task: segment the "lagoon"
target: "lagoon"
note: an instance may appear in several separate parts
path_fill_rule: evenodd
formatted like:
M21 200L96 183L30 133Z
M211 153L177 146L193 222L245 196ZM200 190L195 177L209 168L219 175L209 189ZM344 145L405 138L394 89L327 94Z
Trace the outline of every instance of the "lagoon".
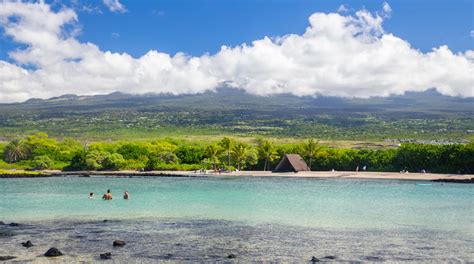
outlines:
M169 177L53 177L26 179L0 179L0 220L4 222L19 222L25 224L24 228L3 227L4 232L10 232L16 236L0 238L0 256L12 251L21 259L38 261L33 257L40 253L40 248L27 252L17 252L16 245L23 239L40 236L50 244L55 243L64 246L73 260L94 260L100 252L91 252L95 249L107 250L111 238L125 236L132 244L116 254L122 260L130 259L144 261L169 260L197 260L222 261L231 253L237 253L238 259L248 261L306 261L312 256L335 255L339 260L356 261L370 260L459 261L473 260L474 236L474 189L471 185L392 180L378 180L252 177L213 177L191 178ZM109 188L115 197L112 201L103 201L99 197ZM129 190L131 200L122 200L123 190ZM95 199L87 199L89 191L95 193ZM140 254L135 253L140 244L143 249ZM80 246L85 238L88 246Z

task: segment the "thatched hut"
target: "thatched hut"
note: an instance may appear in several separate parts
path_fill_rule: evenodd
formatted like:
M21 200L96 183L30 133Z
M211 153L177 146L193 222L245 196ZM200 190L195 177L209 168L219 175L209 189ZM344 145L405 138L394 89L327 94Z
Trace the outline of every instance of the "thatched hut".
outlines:
M273 172L291 172L306 171L310 171L310 169L306 163L300 155L296 154L285 154L274 170Z

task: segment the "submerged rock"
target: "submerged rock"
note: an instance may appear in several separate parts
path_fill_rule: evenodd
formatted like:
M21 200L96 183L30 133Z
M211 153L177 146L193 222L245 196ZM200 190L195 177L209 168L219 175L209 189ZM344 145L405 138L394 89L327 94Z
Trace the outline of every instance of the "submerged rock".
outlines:
M368 256L364 258L366 259L365 260L376 262L374 261L381 261L379 262L385 261L385 259L381 257L373 256Z
M103 259L110 259L112 258L112 254L109 252L105 252L107 253L100 254L100 258Z
M320 260L314 256L313 255L310 261L313 263L318 262L320 262Z
M0 256L0 261L6 261L11 260L17 258L14 256Z
M227 257L227 258L232 259L236 258L237 256L234 254L229 254Z
M56 248L52 247L54 248L50 248L44 255L44 256L49 257L55 257L63 255L63 253Z
M126 245L125 241L120 240L116 240L113 242L113 246L116 247L124 247L122 246Z
M18 223L13 222L8 225L12 227L17 227L21 225Z
M29 248L34 246L34 244L29 240L25 242L23 242L21 243L23 247Z
M324 259L329 259L333 260L337 258L338 257L331 255L327 255L329 256L325 256Z
M105 223L109 221L106 219L102 221Z

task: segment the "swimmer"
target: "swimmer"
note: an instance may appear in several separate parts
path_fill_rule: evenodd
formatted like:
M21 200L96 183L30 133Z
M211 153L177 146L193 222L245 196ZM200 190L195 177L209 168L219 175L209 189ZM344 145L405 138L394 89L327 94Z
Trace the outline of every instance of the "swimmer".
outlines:
M129 195L128 191L125 191L124 194L123 198L127 200L129 199Z
M87 198L92 199L94 198L94 194L95 193L91 192L89 193L89 197Z
M110 188L109 190L108 188L107 193L104 194L102 198L102 199L107 200L112 200L112 195L110 191Z

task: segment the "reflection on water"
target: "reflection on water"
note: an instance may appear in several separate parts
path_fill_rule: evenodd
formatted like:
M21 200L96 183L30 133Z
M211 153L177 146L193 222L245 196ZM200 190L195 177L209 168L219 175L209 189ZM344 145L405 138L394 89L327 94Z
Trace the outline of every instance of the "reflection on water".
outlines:
M81 221L66 220L56 221L43 221L17 227L1 226L0 233L7 233L11 235L0 237L0 255L10 255L17 256L19 260L48 261L42 254L50 247L57 247L66 255L60 259L65 261L98 260L100 253L111 252L114 259L122 261L153 262L160 260L195 261L253 261L302 262L309 261L312 256L328 261L334 258L340 261L377 261L381 260L398 261L430 261L445 262L473 260L474 241L446 232L439 232L432 230L423 230L415 231L400 229L396 231L376 230L332 230L269 224L251 225L235 221L162 219L160 220L135 220ZM112 248L112 242L117 239L124 240L128 244L122 248ZM28 249L22 248L21 243L30 239L35 246ZM229 254L235 254L235 259L228 259Z

